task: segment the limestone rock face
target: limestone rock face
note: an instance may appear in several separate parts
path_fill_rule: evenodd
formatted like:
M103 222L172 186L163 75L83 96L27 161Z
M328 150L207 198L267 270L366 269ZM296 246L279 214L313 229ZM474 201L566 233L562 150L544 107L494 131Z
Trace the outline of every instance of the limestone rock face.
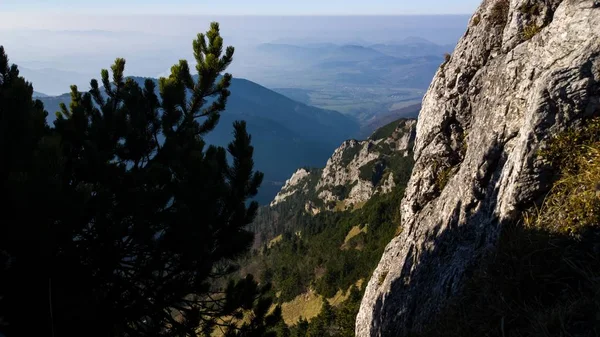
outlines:
M549 188L549 171L537 154L553 135L581 122L582 118L600 114L600 9L592 7L593 0L485 0L470 20L468 28L448 62L440 67L425 97L418 121L414 153L415 165L402 204L402 233L389 243L366 289L356 323L356 335L360 337L402 336L421 331L462 288L468 271L479 263L483 255L494 249L502 224L516 219L523 209L543 196Z
M298 187L303 180L309 176L309 172L305 169L301 168L294 173L291 178L287 180L285 184L270 205L272 207L286 200L286 199L300 190Z
M289 179L270 205L274 207L297 197L305 198L304 210L310 214L317 214L322 210L340 208L338 203L343 202L343 208L348 208L368 200L376 193L389 193L395 185L393 170L390 164L392 158L405 157L412 151L416 130L416 119L404 119L393 124L388 134L375 135L365 141L348 140L336 149L322 170L314 170L300 169Z

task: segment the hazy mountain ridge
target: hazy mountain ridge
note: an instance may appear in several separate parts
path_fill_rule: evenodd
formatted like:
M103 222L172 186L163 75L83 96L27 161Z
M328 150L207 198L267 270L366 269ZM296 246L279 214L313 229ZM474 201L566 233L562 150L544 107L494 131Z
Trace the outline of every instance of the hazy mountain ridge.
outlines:
M443 60L443 54L451 51L453 47L448 45L442 46L424 40L405 44L381 44L369 45L351 44L339 45L333 44L299 45L270 43L258 45L254 51L259 62L253 65L264 72L265 79L261 81L272 87L289 87L289 83L284 78L278 79L269 74L269 70L265 64L282 68L277 71L298 75L293 77L297 88L309 88L314 79L320 78L323 86L329 83L356 85L371 84L384 84L414 88L426 88L436 69ZM394 79L389 73L396 75L401 71L407 72L411 75Z

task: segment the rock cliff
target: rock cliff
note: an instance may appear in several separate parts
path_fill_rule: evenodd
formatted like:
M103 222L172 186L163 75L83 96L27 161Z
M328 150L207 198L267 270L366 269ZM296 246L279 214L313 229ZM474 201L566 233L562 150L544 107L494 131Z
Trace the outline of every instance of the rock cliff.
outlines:
M398 183L407 181L413 164L412 157L412 150L415 138L417 121L413 119L400 119L379 129L366 140L346 140L335 150L324 168L300 168L288 180L269 206L260 208L257 216L250 228L256 233L255 247L295 226L304 214L315 215L324 211L337 211L350 210L359 208L374 195L389 193Z
M538 155L553 135L579 123L584 118L600 114L600 8L594 8L592 0L485 0L472 17L465 33L453 53L439 69L424 99L418 122L414 151L415 166L402 203L402 233L390 242L366 289L356 323L356 335L360 337L389 336L403 336L422 331L460 291L472 268L478 265L485 254L494 250L502 224L518 219L522 210L541 199L551 186L550 171Z
M269 206L273 207L286 201L295 194L307 200L306 210L310 208L312 213L316 212L315 205L322 205L323 209L333 210L337 207L349 208L366 201L376 193L388 193L395 185L394 179L395 164L399 158L407 157L412 150L415 135L416 119L404 119L394 122L375 133L368 139L363 141L353 140L348 140L336 149L323 170L310 170L303 168L297 170L284 186Z

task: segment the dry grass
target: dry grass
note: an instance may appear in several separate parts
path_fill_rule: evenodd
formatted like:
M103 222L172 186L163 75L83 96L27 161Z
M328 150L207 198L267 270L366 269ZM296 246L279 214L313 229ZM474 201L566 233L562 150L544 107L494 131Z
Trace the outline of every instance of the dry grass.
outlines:
M343 292L345 291L339 290L338 291L332 298L328 299L329 303L333 306L337 306L345 301L348 297L350 293L349 291Z
M348 233L344 240L344 244L342 247L342 248L353 238L362 233L367 233L368 229L368 226L363 226L361 229L359 225L352 227L350 231Z
M600 309L600 252L597 247L600 240L600 118L586 121L580 126L559 135L550 141L547 148L539 154L556 169L556 181L540 207L526 214L523 222L504 224L496 251L473 274L465 284L464 292L452 302L424 332L414 336L444 336L448 337L477 336L503 337L512 336L539 336L543 337L560 336L598 336Z
M296 324L301 317L310 320L317 316L320 312L323 305L323 301L321 297L312 290L307 293L302 294L298 296L291 301L282 304L282 315L286 324L291 325Z
M394 237L396 237L400 235L403 231L403 227L401 223L397 228L395 232Z
M339 290L334 297L328 299L329 303L333 306L337 306L341 304L349 298L352 286L345 291ZM359 290L361 289L364 282L364 279L360 279L353 285L356 286Z
M362 201L364 202L359 202L353 205L353 211L361 209L367 202L368 201Z
M283 235L278 235L278 236L272 239L268 244L268 248L270 248L274 245L281 241L283 239Z
M582 128L568 131L551 140L547 149L541 152L541 156L555 166L559 171L559 178L555 183L540 208L525 214L525 223L530 226L564 234L578 234L583 228L600 225L600 117L586 122Z
M577 234L581 229L591 225L600 225L600 143L590 146L584 146L584 153L577 160L578 169L572 172L568 172L555 183L553 188L545 200L541 208L528 214L525 219L527 225L550 230L556 232L570 234Z
M539 33L541 31L541 27L534 23L528 24L530 25L525 26L523 31L522 36L524 40L529 40Z
M297 323L301 317L310 321L320 313L323 305L323 297L320 296L312 290L308 292L300 295L291 301L282 304L282 315L286 324L291 326ZM348 299L350 294L351 286L345 291L339 290L332 298L328 298L327 301L333 306L338 306ZM360 279L353 285L361 289L364 283L364 279Z
M378 286L380 286L384 283L386 278L388 274L388 273L387 269L386 271L380 274L378 280Z
M338 212L345 211L346 209L346 205L345 201L341 200L342 201L338 200L337 202L336 200L336 204L334 208L334 211Z

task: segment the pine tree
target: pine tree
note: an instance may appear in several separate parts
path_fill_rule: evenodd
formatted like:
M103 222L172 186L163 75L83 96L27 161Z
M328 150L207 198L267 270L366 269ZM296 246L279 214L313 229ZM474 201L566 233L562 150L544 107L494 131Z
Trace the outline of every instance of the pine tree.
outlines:
M232 336L265 336L281 319L280 309L270 313L271 301L264 298L269 287L258 286L252 277L231 283L223 289L215 289L215 280L229 275L236 268L232 261L248 251L254 236L244 228L254 219L258 205L249 201L256 193L264 175L254 171L252 142L244 122L235 122L233 140L226 149L207 145L202 138L215 127L226 104L232 76L224 72L233 59L234 49L228 46L224 51L218 24L214 22L206 35L200 33L193 44L198 80L194 80L185 60L172 67L170 77L159 79L158 94L154 82L148 79L142 86L124 76L125 59L117 59L110 70L101 70L101 83L92 79L89 92L82 93L73 85L69 107L62 105L53 129L45 126L41 104L31 100L32 88L18 74L15 66L8 68L7 57L0 58L0 117L3 193L7 195L21 194L2 207L4 214L20 220L0 224L0 256L4 256L0 313L9 325L0 329L10 336L20 335L29 322L35 322L28 334L46 335L119 336L194 336L198 333L208 335L218 325ZM240 328L239 320L245 312L252 312L250 321Z
M298 322L294 328L294 332L293 336L296 337L306 337L308 332L309 327L309 323L305 318L301 317L300 317Z

